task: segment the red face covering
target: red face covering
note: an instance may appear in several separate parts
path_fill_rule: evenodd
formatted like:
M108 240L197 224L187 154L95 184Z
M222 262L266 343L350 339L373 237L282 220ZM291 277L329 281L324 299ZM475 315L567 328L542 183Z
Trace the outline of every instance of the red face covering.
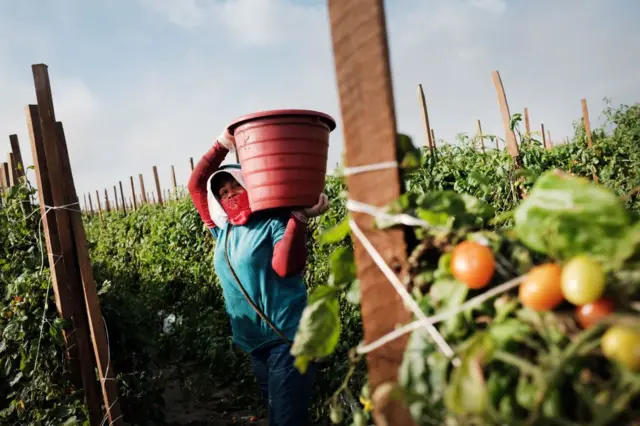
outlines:
M241 193L225 200L219 201L227 214L229 222L233 225L243 225L247 223L251 212L247 191L246 190Z

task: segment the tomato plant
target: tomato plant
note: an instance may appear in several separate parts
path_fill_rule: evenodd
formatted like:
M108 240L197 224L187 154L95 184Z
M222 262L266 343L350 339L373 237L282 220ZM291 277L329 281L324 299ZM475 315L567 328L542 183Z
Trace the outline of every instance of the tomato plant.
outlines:
M573 258L565 265L562 271L562 291L566 299L574 305L582 305L596 301L601 297L605 289L605 275L602 266L595 260L587 256L581 255Z
M576 318L579 324L584 328L590 327L611 314L614 309L614 302L610 299L606 298L602 298L598 300L576 307Z
M603 352L608 358L619 362L628 369L636 371L640 370L640 332L631 328L620 326L613 326L603 335L601 344Z
M474 241L467 240L460 243L455 247L452 253L450 267L454 277L465 284L470 288L477 289L484 287L490 282L495 270L495 260L493 254L489 248Z
M564 299L561 287L561 274L562 270L559 265L553 263L549 263L532 268L528 273L524 282L520 285L519 292L519 299L522 304L536 311L546 311L551 310L559 305Z

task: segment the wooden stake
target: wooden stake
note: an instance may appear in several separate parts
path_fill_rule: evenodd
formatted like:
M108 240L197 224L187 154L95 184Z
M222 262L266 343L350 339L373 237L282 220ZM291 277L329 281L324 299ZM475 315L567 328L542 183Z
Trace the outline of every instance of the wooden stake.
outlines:
M3 180L5 184L4 187L9 188L13 186L11 182L12 182L11 174L10 171L8 163L5 162L0 165L1 168L0 173L2 173Z
M97 366L106 413L106 417L110 425L123 426L124 422L118 399L118 393L114 366L111 361L110 350L105 321L102 315L87 245L86 236L81 215L72 212L70 216L74 238L76 253L83 285L83 292ZM77 201L75 186L72 174L65 136L62 123L56 122L57 129L63 177L66 190L71 202Z
M130 180L131 188L133 203L133 209L135 212L138 208L137 202L135 189L133 176L130 176ZM142 180L142 176L140 179Z
M115 207L115 211L121 210L120 209L120 208L117 191L115 184L113 187L114 199Z
M162 191L161 189L159 177L157 167L153 165L153 171L155 180L157 195L158 193L158 202L162 207L163 203ZM155 205L155 200L154 203Z
M545 124L541 123L541 131L543 143L543 147L546 148L547 148L547 143L545 130L544 125Z
M477 123L477 131L478 139L480 143L481 150L484 154L485 150L484 143L483 138L484 140L481 124L481 122L478 118Z
M350 167L397 161L396 148L396 126L383 0L329 0L329 14L345 144L345 162ZM356 262L362 297L361 304L365 341L371 342L392 331L399 324L406 324L411 318L400 297L374 262L358 239L354 236ZM394 168L348 176L349 197L360 202L382 207L398 199L403 190L398 168ZM353 219L386 262L398 271L407 259L407 247L402 229L378 230L374 229L372 216L353 212ZM404 336L368 354L367 358L372 395L379 385L387 381L396 381L408 337ZM408 410L399 400L391 399L388 404L374 405L375 424L415 425Z
M435 135L434 130L435 129L431 128L431 138L433 149L436 150L437 148L436 138Z
M501 112L503 124L506 136L505 140L508 151L518 166L519 166L519 151L514 131L510 128L511 121L511 117L503 84L499 72L496 70L492 72L492 77L495 88L496 89L497 97Z
M525 128L527 138L530 138L530 124L529 117L528 108L524 108L524 112Z
M49 210L47 206L54 206L49 176L37 105L29 105L25 109L34 167L36 184L38 188L37 195L39 199L40 212L51 277L51 282L57 311L59 316L64 319L67 326L63 328L63 335L67 349L66 358L70 362L74 384L81 387L83 382L77 343L73 325L73 311L64 262L58 256L62 252L59 238L56 214Z
M139 174L140 185L141 189L141 195L142 203L146 204L148 203L148 199L144 184L143 175L141 174Z
M88 195L89 206L91 214L95 213L94 212L91 196L91 195L89 192Z
M177 184L176 180L175 169L173 165L171 165L171 172L172 188L174 193L176 193L177 189Z
M9 177L9 183L11 187L12 187L18 184L18 177L16 163L12 152L8 152L10 153L7 153L7 165Z
M25 176L26 170L21 153L20 145L18 140L18 136L15 134L11 134L13 135L9 135L11 150L14 156L15 161L16 171L18 178Z
M122 211L126 213L127 209L126 204L126 200L123 191L123 186L121 181L119 181L120 199L121 197L122 205Z
M588 147L592 147L592 135L590 126L590 122L588 110L587 103L586 99L583 98L581 101L582 109L582 115L583 115L582 119L585 130L585 132L587 139L587 143Z
M86 315L86 308L82 295L82 284L76 256L70 220L70 215L76 213L71 209L53 209L58 229L58 236L60 243L60 251L55 252L56 257L61 256L66 274L65 280L67 284L73 315L73 321L82 377L83 387L89 410L91 424L98 424L102 419L102 413L95 379L94 360L91 353L88 322ZM61 155L59 151L58 134L56 129L55 116L49 78L46 65L40 64L32 67L42 139L35 147L35 151L42 151L46 159L47 168L49 173L49 184L52 196L53 206L62 206L74 203L65 191L65 184L62 173Z
M85 213L88 212L88 206L86 193L83 193L84 203L84 211Z
M0 187L5 188L9 188L9 183L7 178L8 176L9 175L5 173L5 166L4 168L5 163L0 163Z
M551 137L550 131L547 130L547 149L551 149L553 145Z
M421 109L425 134L425 138L427 146L431 154L433 154L434 147L428 114L427 106L422 84L418 84L418 98Z
M108 195L107 189L105 187L104 192L105 208L108 213L111 211L110 202Z
M189 162L190 160L190 167L192 173L194 169L194 162L193 157L190 157Z

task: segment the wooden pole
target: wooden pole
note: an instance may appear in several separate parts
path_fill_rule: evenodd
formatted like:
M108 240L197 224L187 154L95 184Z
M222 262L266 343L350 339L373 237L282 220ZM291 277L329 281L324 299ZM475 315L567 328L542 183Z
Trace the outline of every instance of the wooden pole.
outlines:
M102 206L100 200L100 198L98 190L96 190L96 196L98 207L98 211L101 212L102 210Z
M122 202L122 211L125 212L127 211L126 202L123 190L123 186L121 181L119 181L120 198Z
M156 203L155 192L154 194L153 190L151 193L152 203L154 206Z
M482 131L481 122L478 118L477 120L477 131L478 139L480 143L480 147L482 152L484 153L485 152L483 132Z
M162 206L163 204L163 200L161 187L157 168L156 166L153 166L153 172L155 180L158 203ZM155 201L154 199L154 203L155 205Z
M147 193L146 193L144 184L143 175L141 174L139 174L139 178L141 190L141 197L143 205L148 203Z
M88 195L89 206L91 214L95 213L94 212L93 205L91 197L91 195L89 192Z
M5 162L0 165L1 168L0 173L2 173L4 182L5 182L5 187L9 188L13 186L11 182L11 174L10 172L8 163Z
M189 162L190 160L190 167L192 173L194 169L194 162L193 157L190 157Z
M88 206L86 193L83 193L84 203L84 212L88 212Z
M524 112L525 128L527 138L530 138L530 124L528 108L524 108Z
M590 122L588 110L587 103L586 99L583 98L581 101L582 109L582 119L585 130L585 132L587 139L587 143L588 147L592 147L592 135L590 126Z
M56 217L56 221L60 246L58 250L53 252L55 257L61 256L61 260L64 265L66 283L72 310L72 319L82 379L82 385L89 410L90 422L93 425L102 421L102 413L99 395L97 391L97 383L95 379L94 360L91 353L89 331L86 309L82 294L82 284L76 256L70 220L70 215L76 213L71 209L62 208L53 210L52 215ZM37 104L41 138L35 141L34 152L40 152L44 156L48 173L52 202L49 206L64 206L72 203L65 192L65 183L62 176L62 167L50 84L46 65L32 65ZM33 126L38 122L32 122ZM49 214L45 211L44 216Z
M173 165L171 165L171 171L172 187L174 194L177 192L177 183L176 178L175 169Z
M7 175L5 173L4 163L0 163L0 187L5 188L9 188L9 183L7 179Z
M121 210L120 209L120 205L118 197L116 185L113 186L114 199L115 207L115 211Z
M507 149L517 165L519 166L519 151L514 131L510 128L511 121L511 117L503 84L499 72L496 70L492 72L492 77L496 91L497 97L501 112L503 124L506 136L505 138Z
M105 187L104 192L105 208L108 213L111 211L110 202L108 197L108 193L106 188Z
M9 182L11 187L12 187L18 184L18 177L16 164L14 156L12 152L8 152L10 153L7 153L7 165L9 177Z
M134 211L137 210L138 206L137 207L137 202L135 189L133 176L130 176L130 182L132 195L133 203L133 209Z
M333 48L345 142L345 161L348 168L397 160L396 147L396 126L383 0L328 0ZM357 238L354 236L356 263L361 292L361 306L365 341L371 342L392 331L399 324L406 324L411 318L400 297L377 266ZM367 173L350 175L347 180L350 199L381 207L398 199L403 190L398 168L390 168ZM376 230L371 216L353 212L353 219L388 264L403 265L407 258L407 247L402 229ZM404 337L388 344L367 355L369 379L373 394L379 385L388 381L396 381L408 338ZM393 399L387 404L376 404L373 413L377 424L414 425L411 415L402 402Z
M543 147L545 148L547 147L547 143L545 130L544 125L545 124L541 123L541 131L543 143Z
M21 153L20 145L17 134L13 134L9 135L11 150L14 156L16 168L17 168L17 172L18 178L25 176L26 170Z
M547 130L547 149L551 149L553 145L551 137L550 131Z
M436 140L435 133L433 128L431 128L431 140L434 151L435 150L437 149L437 145Z
M418 84L418 98L421 109L425 134L425 138L427 146L431 154L433 154L434 147L428 114L427 106L422 84Z
M83 292L97 366L106 413L101 422L106 418L110 425L123 426L124 423L120 406L118 400L118 394L114 364L111 361L109 343L106 328L106 323L102 315L98 297L83 224L81 215L72 212L70 216L76 251L76 254L83 286ZM62 172L66 190L71 202L77 200L75 187L62 123L57 122L56 126L61 157Z
M76 386L82 386L83 380L78 352L78 348L73 323L73 309L64 262L58 256L62 252L59 238L56 214L51 212L47 206L53 206L54 202L50 185L49 172L42 137L39 114L37 105L28 105L25 110L33 160L41 218L51 277L51 283L58 315L66 322L63 328L63 335L67 349L66 357L71 366L73 380ZM97 413L94 406L92 412Z

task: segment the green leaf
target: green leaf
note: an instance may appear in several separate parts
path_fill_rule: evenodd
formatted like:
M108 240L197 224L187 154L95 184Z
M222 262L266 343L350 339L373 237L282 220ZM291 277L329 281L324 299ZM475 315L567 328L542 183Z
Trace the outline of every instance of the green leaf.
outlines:
M582 178L578 178L563 174L557 171L550 171L543 174L537 181L529 195L515 211L515 229L520 240L533 250L564 259L583 253L591 254L609 268L616 268L632 253L637 242L627 236L632 232L630 215L626 210L622 201L609 189Z
M349 218L347 217L341 221L341 222L330 229L321 234L319 240L320 244L326 244L337 243L345 239L349 233L350 229Z
M296 357L295 366L302 373L306 372L309 362L316 358L323 358L333 353L339 340L341 325L339 311L338 289L328 286L318 286L311 294L307 305L303 312L290 354Z
M338 286L351 283L356 277L356 269L353 250L351 246L346 247L339 247L330 255L330 263L332 275L333 285Z

